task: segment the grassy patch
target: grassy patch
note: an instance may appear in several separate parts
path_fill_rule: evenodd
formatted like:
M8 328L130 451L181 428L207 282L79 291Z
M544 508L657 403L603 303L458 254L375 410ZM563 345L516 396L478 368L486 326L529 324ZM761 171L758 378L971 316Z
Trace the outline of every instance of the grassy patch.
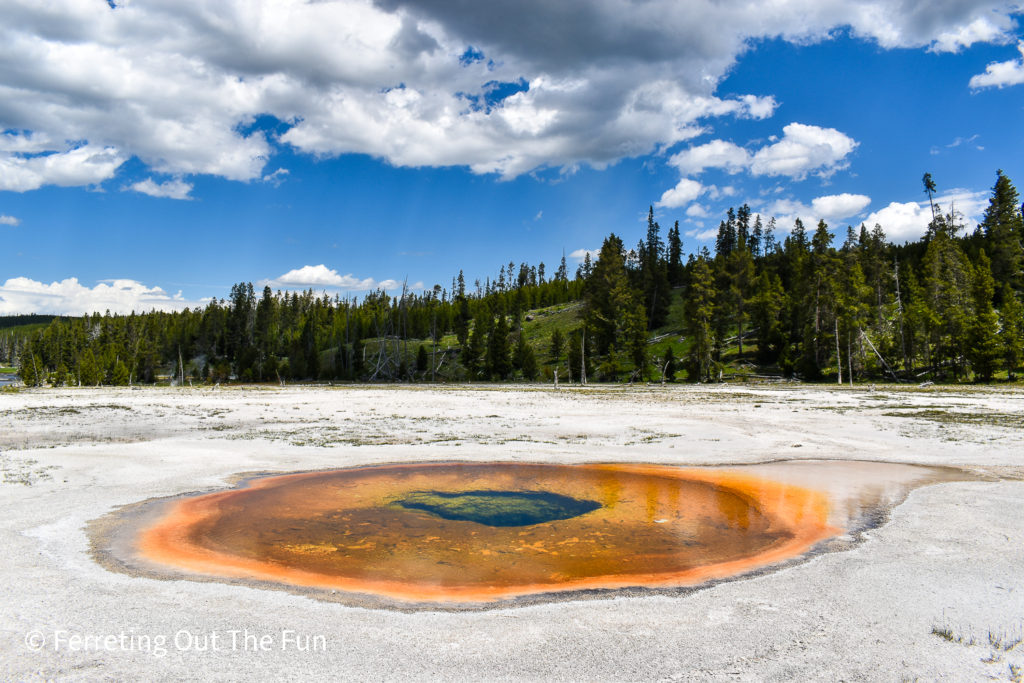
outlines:
M526 314L532 320L523 320L523 331L527 342L533 348L539 362L546 363L550 361L550 346L552 334L556 329L561 331L567 341L571 332L580 326L583 307L580 301L567 304L561 304L531 311Z
M60 469L55 466L40 466L37 460L29 459L15 459L0 452L0 483L7 484L18 484L26 486L30 486L41 481L52 479L52 470Z
M1024 621L1009 629L987 629L984 636L976 635L972 628L963 629L946 623L932 625L931 631L932 634L948 642L962 645L966 647L982 646L990 650L991 654L981 661L988 663L995 663L1001 661L1004 654L1020 650L1024 639Z
M1016 429L1024 429L1024 415L1016 413L988 412L962 412L937 409L922 409L920 410L912 410L894 411L883 413L884 416L895 417L912 418L931 421L939 424L993 426Z

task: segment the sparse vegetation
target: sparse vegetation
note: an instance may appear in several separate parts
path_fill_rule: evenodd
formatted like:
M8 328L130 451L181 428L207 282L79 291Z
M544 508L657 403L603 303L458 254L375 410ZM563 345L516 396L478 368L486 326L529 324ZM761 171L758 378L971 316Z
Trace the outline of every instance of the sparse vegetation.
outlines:
M955 628L948 623L932 625L931 633L948 642L962 645L966 647L984 647L989 653L979 659L982 663L988 665L998 665L1004 662L1006 655L1019 652L1024 648L1021 647L1024 642L1024 621L1010 629L987 629L983 637L977 636L972 629ZM1006 662L1007 679L1019 683L1024 675L1024 664L1013 662Z

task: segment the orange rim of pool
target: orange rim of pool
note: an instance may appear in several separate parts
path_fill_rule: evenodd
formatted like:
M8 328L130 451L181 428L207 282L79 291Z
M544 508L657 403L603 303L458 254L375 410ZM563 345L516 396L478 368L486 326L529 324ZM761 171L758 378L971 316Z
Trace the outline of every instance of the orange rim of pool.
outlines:
M135 548L143 560L188 573L366 595L412 603L483 603L541 594L599 589L683 587L744 573L802 555L816 544L841 532L829 523L829 499L825 493L734 470L691 468L646 464L555 464L462 462L383 465L250 478L241 488L168 501L155 522L140 531Z

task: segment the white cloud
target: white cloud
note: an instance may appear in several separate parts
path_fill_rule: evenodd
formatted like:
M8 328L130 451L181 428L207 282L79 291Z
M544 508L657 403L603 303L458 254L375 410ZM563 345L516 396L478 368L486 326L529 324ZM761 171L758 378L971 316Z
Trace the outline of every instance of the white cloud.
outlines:
M263 182L271 184L275 187L279 187L290 173L289 169L279 168L274 171L261 177Z
M705 207L701 204L693 203L686 209L685 213L688 217L697 218L706 218L710 215Z
M688 236L694 238L699 241L703 241L716 238L719 230L715 228L705 230L691 230L684 233Z
M578 261L583 261L587 254L589 254L592 261L597 259L601 250L597 249L585 249L581 248L573 251L569 254L570 257Z
M943 146L947 149L952 149L962 145L969 146L978 151L984 151L984 146L976 144L976 141L980 138L980 134L974 134L966 138L959 136L950 143ZM929 153L933 155L938 155L942 153L942 149L937 146L932 146Z
M869 205L871 201L870 197L858 194L842 193L842 194L817 197L812 200L811 209L817 215L828 220L836 220L850 217L857 214Z
M0 153L0 190L22 192L37 189L45 185L70 186L84 186L98 184L112 177L127 158L115 148L85 145L63 151L35 156L24 156Z
M672 156L668 163L676 167L685 176L698 174L707 168L720 168L732 174L749 169L751 157L747 150L731 142L720 140L714 140L705 144L688 148Z
M969 82L970 89L978 89L992 87L1002 88L1024 83L1024 41L1020 41L1017 46L1022 58L1003 62L995 62L988 64L984 73L973 76Z
M773 176L784 175L800 180L812 171L825 177L846 166L846 158L859 145L856 141L835 129L797 123L791 123L784 127L784 137L778 141L762 148L752 155L750 170L754 175L764 175Z
M682 206L696 199L708 190L700 182L686 178L682 178L675 187L665 191L655 205L659 207L664 207L673 208Z
M48 284L23 277L7 279L0 287L0 314L19 314L30 313L72 315L109 311L116 313L146 312L151 310L172 311L204 305L205 301L189 301L184 299L180 292L172 296L159 287L149 287L137 281L128 279L118 279L102 282L90 288L83 285L74 277Z
M864 221L865 226L873 228L876 224L882 226L889 240L895 242L902 242L919 239L924 235L927 225L931 220L930 208L927 204L923 205L919 202L892 202L885 207L868 215Z
M729 141L715 140L683 150L671 157L667 163L678 168L683 177L676 186L663 194L658 206L679 207L695 199L706 192L714 199L721 195L729 196L735 190L730 186L719 189L713 186L703 187L700 182L687 177L697 175L709 168L721 169L732 175L745 171L757 176L787 176L800 181L812 172L822 177L827 177L848 165L847 157L855 150L859 143L837 130L792 122L783 128L783 138L773 140L753 153Z
M191 199L190 193L193 188L193 184L180 180L169 180L162 183L156 183L151 177L144 180L134 183L128 189L151 196L161 198L168 198L182 200L187 200Z
M930 47L930 51L939 53L946 52L957 52L962 48L966 48L976 43L998 43L1003 41L1007 35L1012 32L1013 26L1009 17L990 15L976 18L971 22L952 27L938 35Z
M379 289L390 290L402 288L402 282L394 279L387 279L380 281L370 278L358 278L350 274L341 275L336 269L331 269L322 263L316 266L308 265L290 271L273 280L260 283L282 288L311 287L336 288L352 291L367 291ZM416 282L410 289L421 289L424 285L420 282Z
M892 202L887 206L868 215L863 222L869 229L877 224L882 227L891 242L902 242L920 239L924 234L932 218L931 209L929 202ZM988 193L981 191L972 191L959 189L935 198L935 204L940 212L948 213L951 208L961 215L968 231L978 224L988 203Z
M865 195L843 193L836 195L827 195L814 198L809 206L797 200L789 199L779 199L771 203L761 212L763 215L776 217L779 230L788 231L799 217L807 229L812 229L821 219L830 225L852 217L858 214L870 204L870 198Z
M40 153L51 149L53 142L43 133L7 131L0 134L0 152L27 154Z
M0 225L4 225L16 227L22 222L16 217L8 215L0 215Z
M24 191L47 185L93 185L111 178L124 160L136 156L156 173L177 177L203 173L241 181L261 179L279 141L309 155L369 154L399 166L467 166L475 172L511 177L538 168L604 167L623 158L661 150L702 133L708 120L723 116L764 118L776 111L773 97L716 96L717 85L752 42L765 36L802 43L827 40L838 27L886 48L926 48L945 52L980 42L1003 42L1014 32L1013 7L1002 0L951 0L940 5L870 0L839 2L776 1L751 10L746 0L649 0L641 4L626 0L527 0L467 5L426 0L219 0L125 2L112 9L97 0L4 0L0 47L0 189ZM766 173L798 176L826 164L819 163L792 161L791 150L776 149L755 164ZM266 115L293 126L282 135L252 125ZM521 83L529 89L502 98L493 83ZM461 59L470 44L485 58ZM107 157L86 163L78 150Z

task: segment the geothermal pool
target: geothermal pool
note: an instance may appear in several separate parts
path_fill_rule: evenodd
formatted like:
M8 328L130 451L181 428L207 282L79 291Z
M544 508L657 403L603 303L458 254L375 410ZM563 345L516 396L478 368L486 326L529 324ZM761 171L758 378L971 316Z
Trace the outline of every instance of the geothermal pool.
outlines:
M96 545L109 566L148 575L248 582L309 591L318 596L366 596L401 605L475 605L601 589L688 587L781 564L874 524L915 485L969 478L959 470L849 461L792 461L718 468L639 464L418 463L375 466L250 478L234 489L152 502L130 513L118 514Z

